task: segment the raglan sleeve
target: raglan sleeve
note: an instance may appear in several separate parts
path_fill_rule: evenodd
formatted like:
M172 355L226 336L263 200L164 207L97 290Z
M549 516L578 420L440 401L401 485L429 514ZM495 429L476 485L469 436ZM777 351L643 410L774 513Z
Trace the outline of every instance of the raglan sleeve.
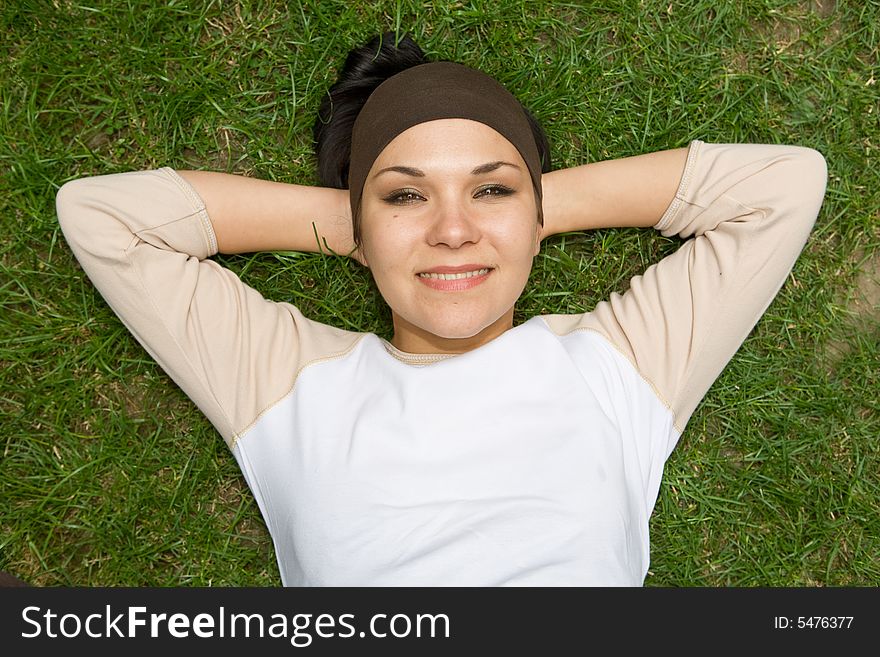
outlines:
M806 242L817 217L825 191L827 172L824 157L815 150L794 146L746 144L710 144L695 140L690 145L684 172L673 201L654 228L667 237L678 236L686 241L673 253L631 280L629 290L600 303L592 312L580 318L581 326L569 328L592 328L605 336L627 357L673 413L675 427L680 435L702 398L749 334L782 286Z
M62 232L78 262L108 304L143 347L209 419L230 446L259 413L290 389L301 361L304 344L320 343L327 336L290 304L271 301L241 281L236 274L208 258L218 252L215 234L204 204L192 186L170 168L77 179L62 185L56 197L56 209Z

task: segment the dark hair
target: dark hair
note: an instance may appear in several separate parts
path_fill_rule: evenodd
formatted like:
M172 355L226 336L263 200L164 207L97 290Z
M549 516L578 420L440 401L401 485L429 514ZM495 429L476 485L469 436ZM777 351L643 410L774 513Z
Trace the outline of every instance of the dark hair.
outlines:
M335 188L347 188L353 127L356 119L371 93L386 79L406 69L429 61L416 43L406 34L396 45L394 32L387 32L374 38L365 45L350 51L336 81L322 100L313 129L319 179L322 185Z
M352 132L356 118L372 92L386 79L404 70L430 61L418 45L407 34L397 41L395 33L390 31L375 37L366 44L350 51L336 81L322 100L313 129L319 181L323 186L342 189L348 187ZM551 168L549 143L543 130L531 113L523 106L527 118L535 139L542 165L542 172L549 172ZM353 217L355 242L360 243L359 222Z

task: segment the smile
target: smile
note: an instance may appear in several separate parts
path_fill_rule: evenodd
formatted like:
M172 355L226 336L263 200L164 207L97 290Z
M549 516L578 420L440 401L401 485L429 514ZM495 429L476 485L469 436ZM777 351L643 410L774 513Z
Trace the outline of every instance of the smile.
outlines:
M458 280L488 274L489 270L487 267L479 270L457 273L436 273L432 272L420 273L418 277L445 280Z
M428 287L436 290L447 291L463 291L477 286L487 280L493 269L489 268L482 268L468 271L449 273L425 272L417 274L417 279L422 283Z

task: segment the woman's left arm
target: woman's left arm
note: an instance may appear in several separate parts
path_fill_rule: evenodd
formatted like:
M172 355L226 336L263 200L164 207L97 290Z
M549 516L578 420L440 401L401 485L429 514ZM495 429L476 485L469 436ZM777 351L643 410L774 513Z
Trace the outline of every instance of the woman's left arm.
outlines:
M823 199L827 175L825 160L816 150L794 146L750 144L710 144L694 140L687 151L666 151L652 155L667 160L670 166L645 169L640 178L635 167L624 185L619 175L605 179L615 181L610 189L584 189L599 184L600 177L576 176L577 168L560 173L568 179L564 192L581 204L581 224L577 223L577 204L563 199L552 178L546 197L550 212L550 232L613 225L652 226L666 237L676 235L686 240L678 250L633 278L625 294L615 294L587 314L546 318L554 331L563 335L579 329L593 330L605 336L636 368L673 412L675 428L682 432L693 411L778 292L804 246L815 221Z
M681 148L598 162L555 171L542 175L544 222L542 239L559 233L611 227L650 227L656 223L670 204L679 185L687 158L688 148Z

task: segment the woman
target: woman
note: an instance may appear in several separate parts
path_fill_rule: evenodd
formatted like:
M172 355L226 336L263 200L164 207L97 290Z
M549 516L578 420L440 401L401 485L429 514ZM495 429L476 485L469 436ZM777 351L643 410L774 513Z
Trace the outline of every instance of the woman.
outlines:
M492 78L459 64L426 61L411 40L394 48L386 37L353 52L316 125L319 167L326 188L310 188L213 173L165 169L83 179L66 184L58 194L58 216L69 245L98 289L133 334L202 410L226 440L255 496L273 539L284 585L641 585L649 567L648 523L665 462L698 403L776 294L805 243L823 198L826 173L823 157L810 149L788 146L691 143L689 147L550 172L544 133L514 97ZM513 327L513 311L542 240L556 233L609 226L646 226L686 240L677 251L632 280L629 289L585 314L542 316ZM390 341L309 321L293 305L269 301L209 258L213 254L274 250L322 251L325 246L365 263L392 311L395 337Z

